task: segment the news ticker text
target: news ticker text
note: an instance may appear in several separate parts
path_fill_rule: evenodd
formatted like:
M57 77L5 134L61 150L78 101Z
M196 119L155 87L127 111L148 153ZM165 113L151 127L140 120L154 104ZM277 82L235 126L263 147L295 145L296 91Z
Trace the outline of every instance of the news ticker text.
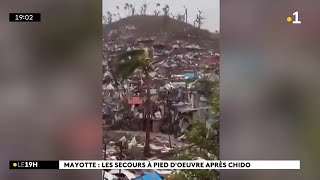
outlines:
M230 160L227 161L223 160L219 161L199 160L169 160L171 161L163 160L154 160L150 161L146 160L129 160L131 161L121 160L118 161L114 160L108 161L98 160L59 160L55 161L9 161L9 169L66 169L64 170L73 169L114 169L209 169L274 169L300 169L300 160L266 160L250 160L246 161Z

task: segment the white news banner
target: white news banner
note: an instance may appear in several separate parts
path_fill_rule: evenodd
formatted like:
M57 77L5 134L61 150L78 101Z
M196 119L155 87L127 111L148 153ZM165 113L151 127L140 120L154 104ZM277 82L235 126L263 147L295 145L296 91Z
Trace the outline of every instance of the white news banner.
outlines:
M122 169L300 169L300 161L298 160L243 160L229 160L225 161L223 160L219 161L191 160L181 160L167 161L166 160L158 161L160 160L154 161L130 160L130 161L121 160L117 161L113 160L109 161L97 160L74 160L76 161L68 160L59 160L59 169Z

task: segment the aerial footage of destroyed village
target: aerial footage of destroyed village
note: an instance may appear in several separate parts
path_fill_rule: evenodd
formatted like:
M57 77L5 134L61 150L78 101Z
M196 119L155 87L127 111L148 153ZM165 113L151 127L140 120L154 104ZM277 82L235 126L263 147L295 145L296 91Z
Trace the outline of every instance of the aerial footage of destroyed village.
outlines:
M181 11L171 9L170 4L162 4L151 1L138 6L134 4L124 3L111 8L115 12L107 11L103 17L103 85L102 89L103 99L103 159L108 160L219 160L219 66L220 62L219 45L219 31L209 30L203 26L210 20L200 8L181 6ZM188 179L210 180L219 179L219 170L140 170L106 170L102 172L105 180L125 179L130 180L159 179L175 179L179 180Z

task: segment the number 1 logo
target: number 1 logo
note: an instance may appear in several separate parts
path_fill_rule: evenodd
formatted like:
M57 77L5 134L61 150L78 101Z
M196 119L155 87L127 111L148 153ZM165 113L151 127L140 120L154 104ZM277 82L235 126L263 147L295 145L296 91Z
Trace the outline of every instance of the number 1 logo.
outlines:
M297 11L293 13L294 19L295 20L291 23L296 24L301 24L302 23L299 19L299 12Z

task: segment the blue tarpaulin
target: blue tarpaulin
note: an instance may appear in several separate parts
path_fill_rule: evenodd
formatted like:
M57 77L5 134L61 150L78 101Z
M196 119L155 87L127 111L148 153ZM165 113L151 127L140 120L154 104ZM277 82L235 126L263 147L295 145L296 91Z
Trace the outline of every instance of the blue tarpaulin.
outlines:
M148 172L146 173L145 173L142 175L131 180L163 180L163 179L158 173L154 172Z
M191 79L195 78L195 73L193 72L184 72L184 77L187 79Z

